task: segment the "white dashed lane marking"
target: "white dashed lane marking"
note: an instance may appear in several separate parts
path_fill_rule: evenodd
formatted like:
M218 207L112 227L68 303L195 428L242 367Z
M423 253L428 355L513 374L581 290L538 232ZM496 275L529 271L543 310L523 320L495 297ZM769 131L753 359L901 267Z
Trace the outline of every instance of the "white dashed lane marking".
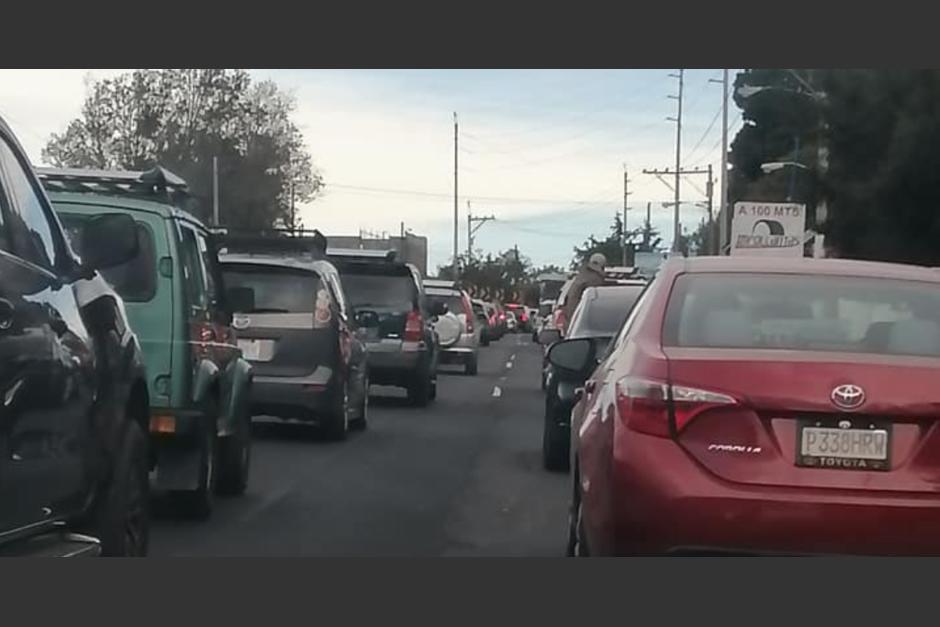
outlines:
M498 386L494 386L492 396L497 398L501 397L502 391L500 387Z
M511 361L507 361L506 364L506 368L511 368L513 367L513 363Z

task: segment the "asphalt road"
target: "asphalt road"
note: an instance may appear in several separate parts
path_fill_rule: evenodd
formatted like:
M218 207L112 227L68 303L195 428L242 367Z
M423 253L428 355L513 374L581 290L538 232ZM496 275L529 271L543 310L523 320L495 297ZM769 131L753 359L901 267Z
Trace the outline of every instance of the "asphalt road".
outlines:
M164 511L153 522L150 555L164 556L563 556L570 480L566 474L551 474L542 469L540 455L543 396L539 388L540 349L526 335L513 335L480 350L479 374L474 378L446 368L439 376L438 399L424 410L406 406L403 393L393 388L374 388L368 430L339 443L325 442L303 426L274 423L255 424L252 476L245 496L217 500L213 517L202 524L177 518Z

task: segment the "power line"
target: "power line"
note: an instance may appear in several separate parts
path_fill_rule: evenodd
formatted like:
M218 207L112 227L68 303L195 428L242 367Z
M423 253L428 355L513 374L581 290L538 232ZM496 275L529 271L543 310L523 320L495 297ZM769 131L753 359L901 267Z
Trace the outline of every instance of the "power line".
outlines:
M352 185L337 183L327 183L324 188L337 188L343 190L357 191L395 195L402 195L452 199L452 193L405 189L384 188ZM512 202L527 203L565 204L593 205L600 204L595 201L587 200L514 197L487 196L481 195L465 194L464 196L474 200L490 202L501 202L508 203ZM612 201L611 204L620 204Z
M705 131L690 152L688 158L692 157L711 131L720 116L723 108L719 106L714 116Z

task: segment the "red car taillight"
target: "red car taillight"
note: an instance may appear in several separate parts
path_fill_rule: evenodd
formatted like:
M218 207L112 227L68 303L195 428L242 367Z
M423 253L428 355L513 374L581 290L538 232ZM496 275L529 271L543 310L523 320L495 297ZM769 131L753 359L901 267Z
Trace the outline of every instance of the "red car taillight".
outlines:
M408 313L406 320L403 340L407 342L419 342L423 340L423 331L424 323L421 312L413 310Z
M711 408L736 404L737 400L724 394L682 386L672 385L659 381L630 377L624 377L617 382L616 389L618 411L626 426L632 430L651 435L662 437L670 437L670 396L671 400L676 432L680 431L697 415Z
M567 321L565 316L564 309L560 308L555 312L554 319L554 327L560 331L564 332Z
M216 335L212 324L207 322L192 322L190 329L190 339L193 344L195 354L200 358L208 356L210 349L210 345L216 341Z

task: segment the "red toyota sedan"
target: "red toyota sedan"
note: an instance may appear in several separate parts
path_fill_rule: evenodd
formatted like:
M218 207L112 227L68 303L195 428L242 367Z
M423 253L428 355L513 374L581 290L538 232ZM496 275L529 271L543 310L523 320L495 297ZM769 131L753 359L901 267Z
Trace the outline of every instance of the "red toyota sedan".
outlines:
M592 372L572 413L572 496L569 555L697 554L940 554L940 273L928 268L842 260L705 257L671 260L663 266L604 355L596 355L591 339L568 339L553 346L549 357L557 371L575 378Z

